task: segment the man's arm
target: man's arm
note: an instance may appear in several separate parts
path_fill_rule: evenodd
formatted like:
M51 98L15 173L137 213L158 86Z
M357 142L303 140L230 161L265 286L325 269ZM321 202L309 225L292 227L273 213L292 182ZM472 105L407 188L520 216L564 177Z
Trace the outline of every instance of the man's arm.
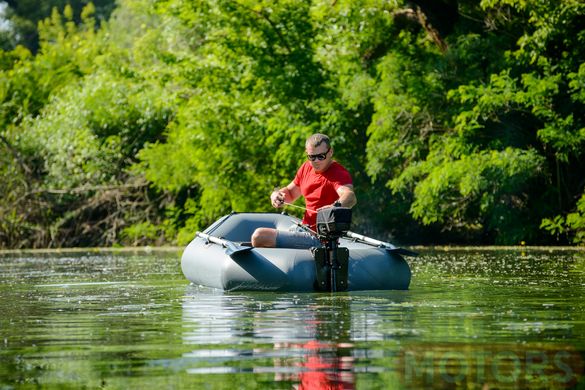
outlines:
M270 197L272 206L276 208L282 207L284 203L292 203L301 196L301 191L299 187L293 181L288 185L280 189L275 189L272 193Z
M353 190L353 185L346 185L338 187L337 192L339 196L338 202L341 203L341 206L351 208L357 203L357 199Z

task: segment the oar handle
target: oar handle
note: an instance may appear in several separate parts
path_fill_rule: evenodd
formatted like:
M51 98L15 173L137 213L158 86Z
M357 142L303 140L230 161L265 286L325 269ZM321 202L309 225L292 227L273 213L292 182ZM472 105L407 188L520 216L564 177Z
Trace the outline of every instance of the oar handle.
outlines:
M346 231L346 236L362 241L369 244L382 247L391 249L395 249L396 247L390 243L377 240L360 234L349 231Z
M345 234L346 237L352 238L363 242L364 243L386 249L386 250L406 256L410 256L414 257L418 256L418 253L408 250L403 248L397 247L390 243L381 241L349 231L348 230Z
M233 259L235 255L244 253L248 252L252 250L252 246L242 246L235 243L231 241L218 238L201 232L196 232L197 236L202 238L210 242L223 246L225 249L225 253Z
M197 231L196 234L197 236L209 241L227 248L228 246L228 242L224 240L214 236L209 235L205 233Z

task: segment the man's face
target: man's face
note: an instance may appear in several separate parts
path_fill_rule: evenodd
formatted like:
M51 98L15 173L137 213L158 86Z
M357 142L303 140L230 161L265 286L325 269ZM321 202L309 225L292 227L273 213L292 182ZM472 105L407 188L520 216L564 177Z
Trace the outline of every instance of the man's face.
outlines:
M306 150L307 156L313 168L317 172L322 172L326 170L332 162L332 158L333 152L331 148L325 143L321 143L319 146L315 147L311 145L306 145Z

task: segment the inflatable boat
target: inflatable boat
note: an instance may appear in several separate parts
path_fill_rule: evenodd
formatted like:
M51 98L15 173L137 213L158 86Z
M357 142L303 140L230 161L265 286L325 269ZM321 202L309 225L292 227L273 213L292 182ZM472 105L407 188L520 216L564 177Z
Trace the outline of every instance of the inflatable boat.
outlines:
M187 279L195 284L231 291L240 290L296 292L326 291L387 290L405 290L409 287L411 276L410 268L402 255L417 255L405 249L351 232L343 228L327 240L323 235L324 246L320 248L297 249L289 248L257 248L251 246L250 240L255 228L267 227L290 231L302 227L300 220L287 214L269 213L238 213L234 212L219 219L204 231L198 233L183 253L181 263L182 270Z

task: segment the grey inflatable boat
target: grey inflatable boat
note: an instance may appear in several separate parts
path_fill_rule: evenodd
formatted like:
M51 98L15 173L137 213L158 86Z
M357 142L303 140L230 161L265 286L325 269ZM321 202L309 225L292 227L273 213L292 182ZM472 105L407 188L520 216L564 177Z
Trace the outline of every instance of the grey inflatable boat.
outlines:
M273 248L252 248L249 243L252 234L256 228L265 227L287 230L300 226L300 220L287 214L269 213L232 213L221 218L195 237L183 252L181 264L184 275L194 284L231 291L240 290L298 292L321 291L318 281L320 272L314 249ZM345 232L337 241L340 253L345 253L344 277L346 281L341 280L340 289L330 291L383 290L408 290L411 278L410 268L401 255L415 254L404 249L350 232Z

